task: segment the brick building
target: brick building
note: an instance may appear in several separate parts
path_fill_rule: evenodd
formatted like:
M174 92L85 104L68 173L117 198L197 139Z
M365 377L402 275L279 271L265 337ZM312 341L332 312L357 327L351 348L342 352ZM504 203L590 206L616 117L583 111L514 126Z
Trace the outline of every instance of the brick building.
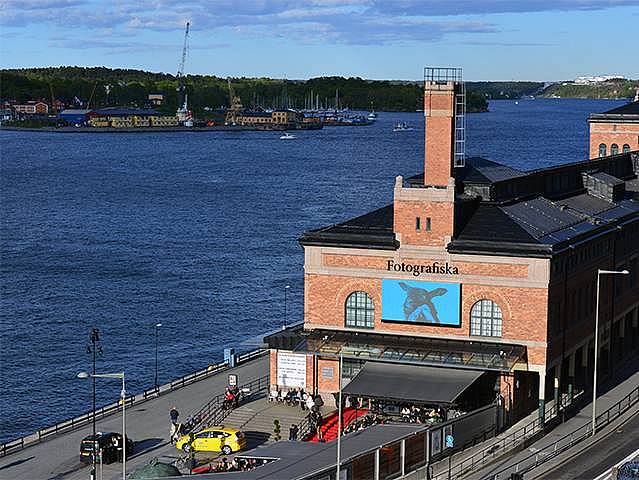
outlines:
M40 101L29 101L23 104L17 104L13 105L14 111L19 114L34 115L43 115L48 113L49 107L47 103Z
M590 128L590 142L589 146L590 158L595 158L622 153L639 149L639 99L635 99L635 101L617 108L607 111L603 113L591 114L588 121Z
M304 323L299 342L271 337L271 379L280 388L302 387L320 394L330 403L339 386L340 371L344 389L369 374L369 386L378 396L384 380L365 365L382 363L396 382L387 398L408 398L401 381L405 375L406 390L420 391L414 372L424 367L424 383L434 366L441 380L460 370L482 373L479 380L459 387L488 402L500 394L513 421L538 407L542 416L546 401L564 392L588 388L594 360L594 328L597 269L629 269L630 275L601 277L599 362L602 378L622 359L637 355L639 302L639 151L525 172L480 157L463 158L463 85L456 69L452 72L431 71L425 80L425 174L395 180L393 203L343 223L305 232L299 240L305 251ZM461 394L441 402L451 408L464 400ZM365 398L364 390L350 390Z

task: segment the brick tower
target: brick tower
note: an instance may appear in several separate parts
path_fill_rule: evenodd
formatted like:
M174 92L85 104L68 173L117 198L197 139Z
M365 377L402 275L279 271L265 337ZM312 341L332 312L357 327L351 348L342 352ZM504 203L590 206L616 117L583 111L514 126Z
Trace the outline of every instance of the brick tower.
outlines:
M441 247L447 245L454 233L454 211L455 191L454 168L464 165L465 145L465 93L461 69L455 68L436 68L426 67L424 77L425 154L424 159L424 177L423 188L404 187L402 177L397 177L394 193L394 230L401 244L430 247Z

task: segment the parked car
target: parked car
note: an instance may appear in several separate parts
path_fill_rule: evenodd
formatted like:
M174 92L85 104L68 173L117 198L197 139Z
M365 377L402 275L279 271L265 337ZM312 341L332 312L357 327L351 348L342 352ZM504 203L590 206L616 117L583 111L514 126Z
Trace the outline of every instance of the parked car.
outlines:
M98 454L101 450L102 456L102 463L107 464L122 460L122 451L119 447L122 443L122 434L113 432L97 432L95 438L92 434L83 438L80 445L80 461L84 463L93 463L94 448L97 446ZM128 436L126 439L126 452L128 456L132 454L134 449L134 443ZM96 463L99 462L99 457L96 457Z
M221 426L217 426L204 429L196 433L193 433L180 437L176 443L176 448L180 449L187 453L191 451L223 452L224 454L228 454L239 451L246 448L246 439L244 433L238 430Z

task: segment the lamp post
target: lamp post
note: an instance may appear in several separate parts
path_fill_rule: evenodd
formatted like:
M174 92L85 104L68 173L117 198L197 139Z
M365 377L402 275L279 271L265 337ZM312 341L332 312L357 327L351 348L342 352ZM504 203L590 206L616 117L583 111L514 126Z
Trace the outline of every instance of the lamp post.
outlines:
M592 435L595 436L596 422L596 404L597 392L598 348L598 342L599 334L598 330L599 324L599 312L600 290L600 280L601 276L606 274L613 275L617 274L622 275L629 275L629 270L615 271L598 269L597 274L597 288L596 301L595 322L594 345L594 361L593 384L592 418Z
M125 407L126 401L125 378L125 372L118 373L96 374L90 374L86 372L81 372L77 374L77 378L84 379L92 378L94 380L97 378L117 378L122 380L121 400L122 402L122 479L126 480L126 449L127 445L126 438L126 420ZM94 459L95 457L95 446L94 448Z
M290 285L285 285L284 290L284 329L288 328L287 327L287 293L290 288Z
M92 354L92 372L94 376L96 372L96 356L102 354L102 349L99 343L100 339L99 335L100 333L98 328L92 328L90 336L90 345L87 345L87 353ZM92 388L92 431L94 446L94 451L96 450L95 446L96 430L96 420L95 416L96 408L96 386L95 379L93 379ZM95 455L93 455L91 475L91 480L95 480L96 470Z
M161 326L162 328L162 323L156 323L154 327L155 335L155 373L154 382L155 390L157 391L159 387L158 380L158 331Z

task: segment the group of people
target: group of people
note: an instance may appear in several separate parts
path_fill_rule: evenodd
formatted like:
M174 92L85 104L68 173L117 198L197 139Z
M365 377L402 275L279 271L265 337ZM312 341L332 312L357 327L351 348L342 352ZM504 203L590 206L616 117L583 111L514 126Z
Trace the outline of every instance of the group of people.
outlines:
M402 421L413 423L437 423L443 421L445 416L445 412L441 407L435 408L425 408L414 405L404 405L400 411L400 417Z
M303 410L312 410L313 408L318 402L317 398L322 398L320 397L314 398L312 395L300 388L301 389L294 388L290 390L281 390L273 387L269 394L269 401L274 401L284 403L290 406L299 406Z
M226 387L224 395L223 408L225 409L234 408L238 408L239 404L241 392L237 385L236 385Z
M253 459L235 458L230 462L225 456L223 459L212 465L210 472L220 473L225 472L229 472L248 471L269 462L265 459Z
M373 425L386 423L386 418L376 414L367 414L361 417L360 417L345 427L344 426L343 433L344 435L353 432L362 430Z

